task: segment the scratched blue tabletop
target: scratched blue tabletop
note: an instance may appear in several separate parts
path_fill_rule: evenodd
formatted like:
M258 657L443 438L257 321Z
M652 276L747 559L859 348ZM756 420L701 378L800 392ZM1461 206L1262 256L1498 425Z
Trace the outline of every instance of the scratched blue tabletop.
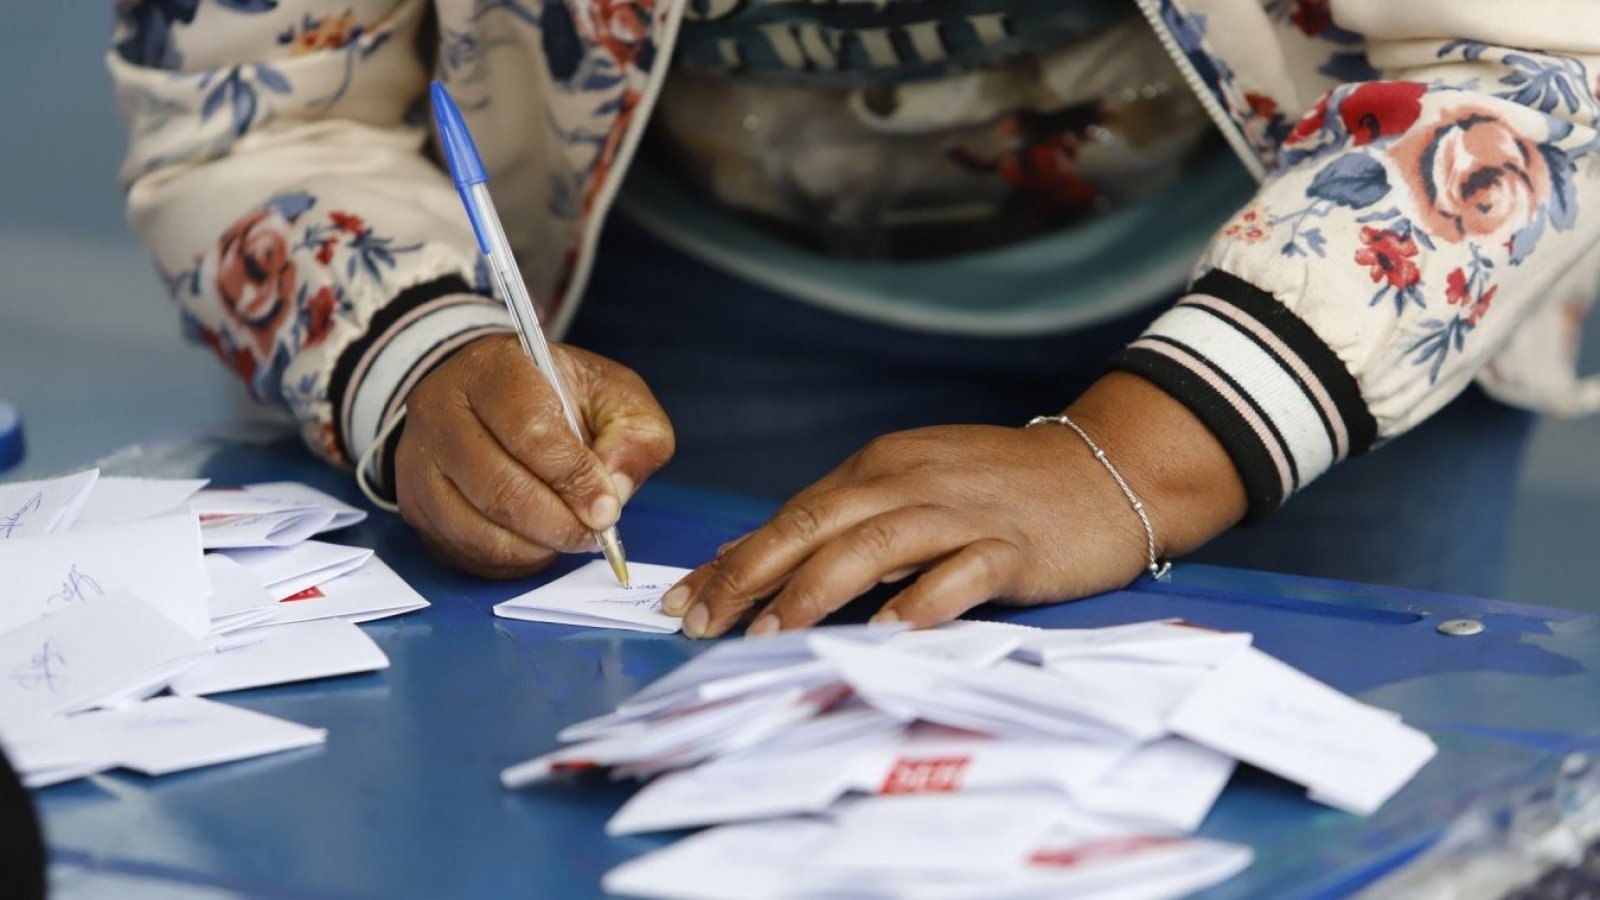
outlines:
M380 514L332 539L372 547L434 603L429 610L365 626L393 660L385 672L225 695L226 701L330 730L327 745L160 779L115 773L38 792L60 895L356 897L595 897L603 871L666 840L662 837L608 838L601 827L631 789L596 778L510 794L499 787L500 768L550 748L560 726L606 709L704 647L680 638L496 620L490 606L540 581L485 583L442 569L396 517ZM1594 618L1553 609L1180 564L1169 584L1142 582L1123 592L1034 610L983 609L981 616L1049 626L1093 626L1169 616L1255 633L1258 645L1341 689L1399 711L1435 736L1442 752L1378 815L1365 820L1312 804L1290 785L1256 771L1241 772L1203 827L1203 834L1254 844L1256 864L1206 896L1337 896L1408 861L1462 811L1542 788L1569 752L1592 748L1600 721L1600 631ZM761 503L652 484L627 509L622 528L633 559L689 566L764 517ZM349 481L280 438L259 441L197 440L126 452L108 461L107 471L155 475L206 475L221 483L296 478L357 502ZM1475 638L1438 634L1438 622L1464 616L1487 625Z

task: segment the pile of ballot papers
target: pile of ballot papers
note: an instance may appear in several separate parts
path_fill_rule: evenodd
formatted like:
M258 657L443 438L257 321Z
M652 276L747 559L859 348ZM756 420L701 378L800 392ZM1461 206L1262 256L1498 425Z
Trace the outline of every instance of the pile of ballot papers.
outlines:
M506 787L523 787L586 769L648 780L609 820L608 833L620 835L715 826L622 865L605 876L605 889L627 896L682 898L851 897L1164 897L1184 895L1234 875L1250 864L1250 848L1193 836L1241 760L1307 787L1310 799L1358 814L1372 814L1436 752L1431 739L1390 712L1363 704L1253 647L1251 634L1210 630L1179 621L1154 621L1099 629L1049 630L997 623L961 622L922 632L887 626L841 626L716 644L605 715L572 725L558 735L566 746L502 772Z
M0 743L27 785L43 786L119 767L155 775L322 743L325 731L204 699L206 695L387 668L386 654L355 623L419 609L429 604L368 550L312 540L312 536L356 524L366 513L305 485L281 482L220 489L200 480L117 478L91 470L49 480L0 484Z

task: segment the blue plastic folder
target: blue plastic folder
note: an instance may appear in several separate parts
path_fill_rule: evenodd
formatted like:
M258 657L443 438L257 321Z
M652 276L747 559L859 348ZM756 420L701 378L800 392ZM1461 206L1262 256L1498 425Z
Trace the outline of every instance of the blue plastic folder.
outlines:
M706 646L679 637L590 630L493 618L491 606L525 591L538 580L486 584L434 564L398 517L377 516L333 539L371 546L435 605L430 610L366 626L393 661L387 672L230 695L227 701L331 731L325 746L158 779L119 774L49 788L38 794L59 885L114 895L133 887L202 886L270 896L497 897L596 897L605 870L674 836L608 838L602 825L633 788L592 777L520 792L503 792L496 777L503 767L554 746L558 728L604 711ZM1464 815L1549 798L1568 753L1594 748L1600 723L1600 630L1596 618L1548 608L1179 564L1170 583L1142 582L1115 594L1033 610L986 608L979 615L1043 626L1084 627L1176 616L1212 627L1252 631L1258 646L1340 689L1394 710L1432 734L1441 752L1373 818L1359 818L1309 802L1295 786L1249 769L1238 774L1200 833L1255 846L1257 861L1242 875L1206 893L1209 898L1341 896L1407 864ZM763 519L769 506L660 484L642 490L621 524L631 552L640 560L690 566ZM139 475L210 476L220 483L296 479L357 503L349 476L324 468L287 439L270 444L186 443L139 455ZM1440 634L1438 625L1454 618L1482 622L1483 632L1466 638ZM581 562L573 559L541 577L553 578Z

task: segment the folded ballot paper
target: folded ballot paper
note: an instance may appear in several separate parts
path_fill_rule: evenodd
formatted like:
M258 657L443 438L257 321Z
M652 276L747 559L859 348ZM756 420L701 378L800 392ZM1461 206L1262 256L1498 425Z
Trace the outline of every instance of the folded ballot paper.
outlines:
M1192 837L1242 761L1305 786L1311 799L1357 814L1370 814L1407 783L1435 752L1431 739L1390 712L1361 703L1252 647L1250 636L1166 620L1107 628L1049 630L963 621L923 632L876 626L830 627L715 645L605 714L564 728L561 747L501 773L506 787L530 786L580 770L607 769L615 776L648 779L606 825L610 835L710 828L612 870L603 887L621 895L671 898L860 897L1176 897L1216 884L1250 864L1250 848Z
M629 562L630 585L626 588L618 584L608 564L601 560L595 560L545 585L494 606L494 614L500 617L558 624L622 629L665 634L675 633L681 628L681 619L661 613L661 596L691 570L676 567Z
M313 488L297 483L277 482L229 488L208 488L197 493L188 502L189 508L199 515L207 549L267 547L291 547L318 534L351 526L365 519L366 513Z
M58 479L0 484L0 541L51 533L68 529L81 512L99 476L98 469L91 470Z
M323 743L324 731L200 698L259 687L381 670L390 664L382 649L355 623L420 609L429 604L368 549L310 540L311 535L353 525L366 514L303 484L278 483L228 488L209 487L205 480L107 477L90 470L59 478L0 485L0 568L8 586L0 600L0 743L28 786L40 787L116 768L155 775Z

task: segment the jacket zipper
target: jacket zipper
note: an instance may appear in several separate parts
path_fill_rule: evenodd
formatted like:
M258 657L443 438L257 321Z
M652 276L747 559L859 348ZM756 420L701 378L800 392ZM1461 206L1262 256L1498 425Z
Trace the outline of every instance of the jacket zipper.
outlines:
M1238 124L1223 108L1161 19L1159 0L1135 0L1137 6L1155 32L1158 39L1184 78L1195 97L1221 131L1227 142L1253 176L1259 181L1265 178L1266 169L1259 156L1245 139Z

